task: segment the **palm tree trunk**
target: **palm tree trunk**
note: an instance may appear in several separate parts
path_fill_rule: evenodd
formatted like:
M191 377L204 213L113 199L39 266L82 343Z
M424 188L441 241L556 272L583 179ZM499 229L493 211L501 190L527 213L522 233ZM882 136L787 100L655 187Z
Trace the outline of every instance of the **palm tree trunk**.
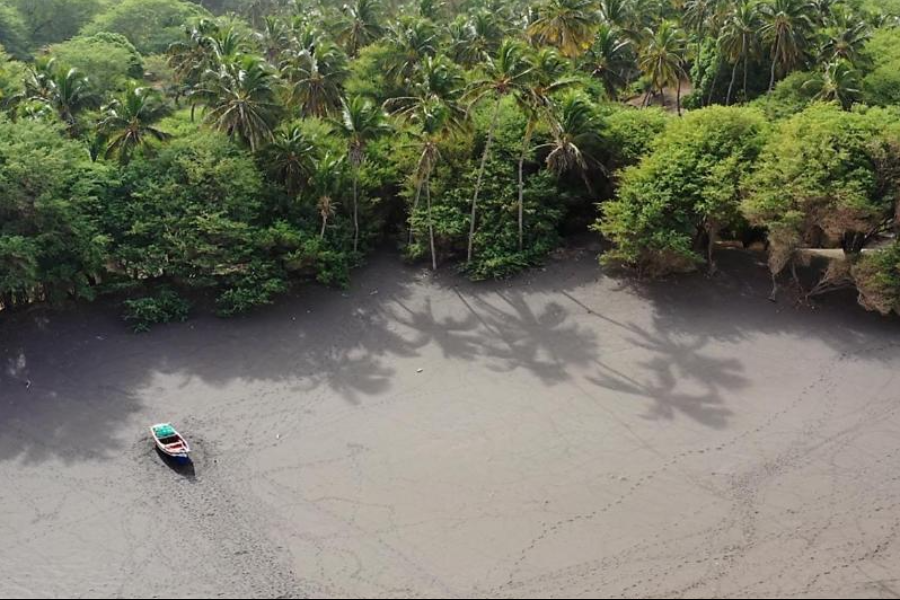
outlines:
M354 167L353 182L353 211L354 233L353 251L356 252L358 248L359 234L358 205L358 181L359 165Z
M320 233L320 240L324 239L327 223L327 215L322 214L322 225Z
M679 117L682 115L681 106L681 94L682 84L681 77L679 74L678 79L676 97L676 101L677 113Z
M715 92L716 85L718 80L719 70L720 72L718 59L715 67L714 75L708 96L706 104L707 106L712 104L713 97Z
M437 268L437 263L436 254L434 232L432 214L432 206L430 190L430 171L425 180L426 199L427 203L428 222L430 246L432 261L432 268L435 272Z
M477 202L487 161L489 154L500 112L502 97L498 97L496 101L494 112L485 145L477 178L471 206L470 227L468 242L467 257L466 265L470 264L473 258L474 240L476 220Z
M520 252L523 250L524 228L524 188L523 167L530 144L533 126L531 118L529 119L526 128L518 164L518 248Z
M413 207L410 213L410 225L408 239L408 244L411 245L414 241L414 228L412 224L412 220L418 207L419 200L420 200L423 181L419 175L419 169L417 166L416 179L416 190Z
M736 78L739 61L736 61L733 66L731 79L728 90L726 100L726 106L731 106L731 101L733 88Z
M775 45L773 51L773 56L770 73L770 81L768 91L770 95L774 87L775 78L776 70L777 58L779 46L779 40L776 36Z
M747 91L748 69L748 62L749 56L745 55L744 61L743 78L743 92L744 94L743 101L747 103L748 97Z

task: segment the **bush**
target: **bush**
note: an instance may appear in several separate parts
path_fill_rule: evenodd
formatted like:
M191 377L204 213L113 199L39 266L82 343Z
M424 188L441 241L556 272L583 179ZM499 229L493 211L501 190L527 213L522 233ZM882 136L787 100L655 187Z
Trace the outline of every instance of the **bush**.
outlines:
M859 294L859 303L868 310L873 310L887 316L891 311L900 312L900 242L895 242L889 246L876 251L863 253L853 267L852 272Z
M126 37L140 53L146 55L165 52L170 44L181 39L185 26L193 19L210 16L208 12L195 4L178 0L121 0L111 4L109 9L99 14L82 29L82 35L91 35L103 32L111 32L120 34Z
M750 170L762 146L766 131L765 122L759 111L747 108L710 107L689 113L684 118L671 120L650 154L637 165L625 169L616 199L602 205L602 217L595 227L615 244L615 248L603 256L603 262L635 267L649 275L659 275L691 269L711 255L712 243L720 232L740 225L740 183Z
M190 302L182 298L172 290L162 288L153 295L135 299L129 299L124 302L125 313L124 317L126 321L132 321L132 329L136 332L148 332L152 325L174 322L183 322L187 320L191 306Z
M102 32L91 36L78 37L50 47L47 52L61 63L78 69L87 76L94 92L101 95L124 89L129 79L139 79L143 77L144 70L142 58L133 45L124 36L113 33Z

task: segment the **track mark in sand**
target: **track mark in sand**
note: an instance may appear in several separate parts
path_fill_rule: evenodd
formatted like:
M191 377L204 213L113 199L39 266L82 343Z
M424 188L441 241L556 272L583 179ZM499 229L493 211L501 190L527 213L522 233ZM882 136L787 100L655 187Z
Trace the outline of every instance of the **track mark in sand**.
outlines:
M176 468L143 439L135 444L134 457L140 468L143 498L161 528L155 538L146 542L158 546L158 555L175 570L207 577L216 589L227 590L226 595L243 598L265 597L272 598L307 597L307 592L291 570L290 557L267 537L265 532L269 524L257 508L258 501L238 490L246 475L238 464L228 467L218 461L215 448L201 438L192 436L192 464L186 467ZM195 556L190 546L185 547L178 542L182 539L201 539L215 549L214 558ZM139 581L139 572L130 574Z

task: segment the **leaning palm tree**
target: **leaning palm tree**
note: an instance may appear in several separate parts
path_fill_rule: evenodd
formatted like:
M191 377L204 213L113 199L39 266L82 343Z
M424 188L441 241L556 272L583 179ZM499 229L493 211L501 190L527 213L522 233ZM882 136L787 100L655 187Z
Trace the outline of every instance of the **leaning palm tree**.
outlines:
M726 15L718 42L721 51L733 65L731 78L726 98L726 105L731 104L732 94L737 74L738 67L742 62L744 68L743 87L745 99L747 94L748 65L750 58L757 50L760 21L758 3L754 0L737 0Z
M662 95L666 87L677 87L677 94L676 101L678 114L681 115L681 82L685 74L684 65L685 39L682 31L675 26L671 21L662 21L655 31L648 28L645 32L646 42L639 55L639 66L642 71L650 80L651 86L645 97L645 106L648 102L650 93L655 88Z
M768 91L771 93L775 83L776 68L780 66L783 72L787 72L800 62L814 27L814 5L808 0L770 0L761 5L760 9L762 24L760 35L763 41L769 46L772 59Z
M278 128L275 132L273 141L266 147L268 172L284 185L286 191L291 198L296 195L308 180L312 171L316 148L297 124L289 124Z
M848 110L860 98L860 89L859 72L845 61L834 61L825 65L822 71L806 82L802 87L813 92L816 99L828 102L837 102L844 110Z
M494 98L494 104L492 115L479 167L471 205L470 226L467 254L467 264L471 263L473 256L478 199L485 169L499 117L502 99L510 94L524 91L524 87L531 72L532 67L525 58L525 48L521 42L506 39L501 46L496 57L490 58L485 65L485 74L471 83L467 94L471 101L471 107L486 98Z
M568 62L554 48L544 48L527 58L530 68L529 74L515 92L515 97L520 108L526 116L526 124L518 164L518 247L521 252L524 242L524 162L531 148L531 140L534 130L541 121L552 121L552 95L575 84L577 80L569 75Z
M381 7L378 0L355 0L350 4L346 4L341 8L342 18L337 35L337 41L344 45L348 55L352 57L356 56L361 48L371 43L380 37L384 31L381 22Z
M386 131L386 127L383 111L369 100L360 96L354 96L347 100L342 100L341 117L336 123L338 129L346 139L348 147L347 152L352 170L353 208L353 224L354 228L353 249L355 253L358 249L359 231L358 182L360 169L365 159L366 147L371 140Z
M128 162L136 151L146 147L151 140L163 141L169 138L169 134L155 127L156 123L169 112L168 106L163 103L158 92L151 88L132 86L104 108L105 115L99 123L99 128L107 142L105 151L106 157L117 156L121 162Z
M237 137L245 141L254 152L272 137L272 129L278 107L275 100L274 77L261 60L251 56L244 56L234 62L221 65L217 70L209 70L205 76L203 86L193 93L206 103L206 121L214 127L232 137Z
M617 100L619 90L627 85L629 74L634 68L634 57L630 40L622 34L613 26L603 22L599 28L591 46L583 57L582 68L589 71L591 75L601 81L608 97L613 100Z
M288 102L299 107L304 115L323 117L332 113L340 106L343 82L348 75L347 58L340 48L324 39L320 39L310 47L304 47L299 50L289 52L281 67L282 75L289 85Z
M590 46L599 17L595 0L545 0L536 7L536 19L528 26L528 33L536 42L556 47L565 57L572 58L582 55Z
M560 103L553 127L553 137L546 160L548 169L558 176L568 172L575 172L581 177L589 193L594 193L589 176L591 168L596 168L608 176L608 172L592 152L592 148L600 141L598 132L600 128L597 115L591 102L581 93L566 94Z

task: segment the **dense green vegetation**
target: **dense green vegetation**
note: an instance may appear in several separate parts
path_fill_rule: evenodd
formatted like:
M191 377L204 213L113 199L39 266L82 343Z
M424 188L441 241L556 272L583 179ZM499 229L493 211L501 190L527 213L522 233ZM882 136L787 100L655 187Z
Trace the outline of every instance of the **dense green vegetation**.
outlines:
M540 262L566 235L595 230L611 245L601 261L656 276L704 267L713 273L718 240L767 239L772 277L810 263L810 249L834 250L809 294L855 285L863 305L885 313L900 308L900 250L896 244L900 156L900 5L857 0L477 0L449 3L432 0L203 0L47 0L0 0L0 308L116 292L136 329L186 317L192 302L209 296L222 316L267 303L298 280L346 286L352 271L378 243L390 243L434 269L459 268L475 279L507 276Z

